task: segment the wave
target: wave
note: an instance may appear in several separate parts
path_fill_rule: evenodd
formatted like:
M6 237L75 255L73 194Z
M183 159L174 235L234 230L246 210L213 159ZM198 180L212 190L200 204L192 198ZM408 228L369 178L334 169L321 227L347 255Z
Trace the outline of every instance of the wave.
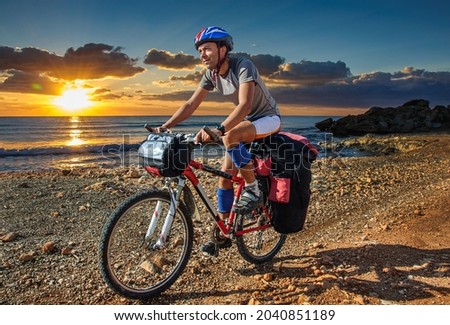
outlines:
M43 147L39 148L19 149L0 149L0 158L13 157L39 156L58 155L86 154L115 154L119 152L126 152L135 150L137 151L140 144L108 144L106 145L95 145L91 146L71 147Z

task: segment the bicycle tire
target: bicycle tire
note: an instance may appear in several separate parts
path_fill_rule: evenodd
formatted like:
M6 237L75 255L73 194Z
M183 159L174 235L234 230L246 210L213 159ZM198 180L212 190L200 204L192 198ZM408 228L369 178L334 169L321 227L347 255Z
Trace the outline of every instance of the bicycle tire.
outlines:
M261 264L272 260L281 249L287 237L287 235L276 232L274 228L271 226L262 230L249 232L236 237L236 242L239 253L244 259L250 263L257 264ZM253 212L251 217L244 215L237 216L237 227L238 231L245 230L246 228L253 227L256 225L263 225L270 222L262 208L256 208ZM266 208L270 211L269 207Z
M107 285L117 293L128 298L145 300L159 295L173 284L184 270L191 254L193 243L193 224L185 206L181 201L175 213L170 233L163 248L155 248L154 243L158 240L161 228L170 204L170 197L168 191L158 190L150 190L136 194L123 201L109 217L105 223L101 234L99 246L99 267L102 276ZM144 240L145 235L153 212L158 200L162 208L155 232L150 239Z

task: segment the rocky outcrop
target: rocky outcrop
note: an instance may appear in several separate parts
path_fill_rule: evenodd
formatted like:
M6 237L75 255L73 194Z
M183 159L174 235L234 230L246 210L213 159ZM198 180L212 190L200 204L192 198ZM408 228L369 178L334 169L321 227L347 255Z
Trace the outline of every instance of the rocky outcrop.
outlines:
M429 106L429 101L421 99L409 101L397 108L389 107L384 108L380 107L373 107L363 114L357 115L349 115L334 121L330 118L324 120L315 124L319 130L330 132L337 136L362 135L369 133L383 134L396 133L402 133L425 132L443 130L450 130L450 104L447 107L439 105L432 109Z

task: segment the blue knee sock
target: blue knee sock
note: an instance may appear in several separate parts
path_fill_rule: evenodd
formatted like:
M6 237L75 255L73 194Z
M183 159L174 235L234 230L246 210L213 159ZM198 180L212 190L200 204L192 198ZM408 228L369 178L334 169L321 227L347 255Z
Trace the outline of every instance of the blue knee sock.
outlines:
M234 164L237 168L240 168L246 165L250 162L252 157L250 153L247 149L243 144L244 143L240 143L234 147L230 149L227 149L227 151L230 155Z
M234 198L234 190L232 189L225 189L219 188L217 189L218 207L218 212L223 213L227 213L231 211L232 206Z

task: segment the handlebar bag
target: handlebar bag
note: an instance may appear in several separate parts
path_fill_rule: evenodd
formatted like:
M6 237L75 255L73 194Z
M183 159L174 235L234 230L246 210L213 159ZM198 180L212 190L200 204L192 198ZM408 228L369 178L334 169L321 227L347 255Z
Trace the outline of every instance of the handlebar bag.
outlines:
M168 177L174 177L182 174L188 165L191 159L191 149L188 143L182 143L182 136L178 135L163 133L151 133L144 142L140 145L138 153L140 164L145 167L146 166L157 168L161 176Z

